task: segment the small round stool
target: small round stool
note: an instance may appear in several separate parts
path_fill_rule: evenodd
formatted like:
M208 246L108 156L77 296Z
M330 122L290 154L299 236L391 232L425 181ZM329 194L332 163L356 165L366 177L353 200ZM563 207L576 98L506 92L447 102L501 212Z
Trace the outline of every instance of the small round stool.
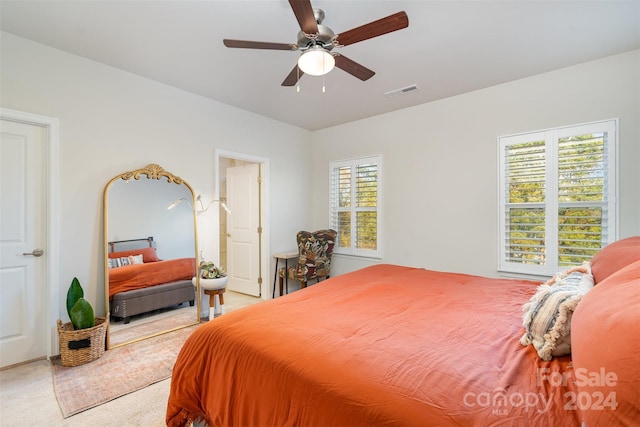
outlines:
M219 302L219 314L225 314L223 294L226 290L227 278L225 275L224 277L211 279L200 278L199 280L201 288L205 294L209 296L209 321L215 317L215 306L216 295L218 296ZM192 277L192 282L195 287L196 285L196 277Z
M226 287L224 287L220 289L205 289L204 292L207 295L209 295L209 320L212 320L215 316L215 304L217 295L219 299L220 315L225 314L224 299L223 295L226 290Z

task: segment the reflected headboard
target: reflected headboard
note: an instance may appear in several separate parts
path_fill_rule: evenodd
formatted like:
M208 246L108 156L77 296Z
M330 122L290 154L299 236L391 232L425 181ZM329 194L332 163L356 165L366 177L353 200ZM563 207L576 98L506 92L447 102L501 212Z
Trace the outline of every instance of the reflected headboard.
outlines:
M141 247L154 247L154 239L152 235L148 237L139 239L134 239L115 241L108 242L109 252L110 253L118 251L121 251L133 249L140 249ZM142 246L142 242L146 242L144 246Z

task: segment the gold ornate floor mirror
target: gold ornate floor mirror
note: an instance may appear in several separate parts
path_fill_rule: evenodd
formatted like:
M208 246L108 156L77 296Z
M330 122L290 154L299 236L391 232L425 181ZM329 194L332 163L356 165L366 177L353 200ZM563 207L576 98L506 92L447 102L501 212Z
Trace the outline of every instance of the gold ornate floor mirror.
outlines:
M113 348L197 324L200 320L199 280L192 284L192 278L197 276L198 255L195 198L193 189L187 182L156 164L150 164L143 168L122 173L111 179L105 187L103 197L104 235L105 307L110 319L107 336L107 348Z

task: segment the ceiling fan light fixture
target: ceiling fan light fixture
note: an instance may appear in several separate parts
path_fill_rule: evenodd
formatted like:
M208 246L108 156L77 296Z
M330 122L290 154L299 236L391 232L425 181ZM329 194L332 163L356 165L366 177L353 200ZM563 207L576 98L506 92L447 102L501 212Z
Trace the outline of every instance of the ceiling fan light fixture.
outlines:
M335 59L328 50L320 46L314 46L305 51L298 59L298 67L306 74L314 76L320 76L328 73L335 67Z

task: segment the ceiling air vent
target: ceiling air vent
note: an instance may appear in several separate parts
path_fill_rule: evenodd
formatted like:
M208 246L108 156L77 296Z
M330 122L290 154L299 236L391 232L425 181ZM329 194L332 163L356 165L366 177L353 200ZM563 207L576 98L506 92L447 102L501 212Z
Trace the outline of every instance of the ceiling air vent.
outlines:
M416 83L412 85L398 89L387 92L384 95L387 97L393 97L417 91L419 90L419 88Z

